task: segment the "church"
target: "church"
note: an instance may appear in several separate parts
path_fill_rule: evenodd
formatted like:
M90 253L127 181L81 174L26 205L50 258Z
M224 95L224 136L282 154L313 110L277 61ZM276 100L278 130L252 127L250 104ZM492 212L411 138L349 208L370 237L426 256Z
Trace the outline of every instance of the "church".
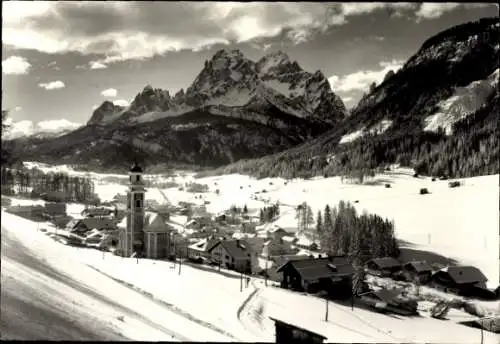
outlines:
M126 215L122 221L118 224L119 233L117 254L125 257L129 257L133 255L155 259L159 259L167 257L170 253L170 236L171 232L170 228L166 223L165 217L158 213L145 210L145 195L146 191L143 179L143 169L135 162L129 173L129 189L127 195L127 204Z

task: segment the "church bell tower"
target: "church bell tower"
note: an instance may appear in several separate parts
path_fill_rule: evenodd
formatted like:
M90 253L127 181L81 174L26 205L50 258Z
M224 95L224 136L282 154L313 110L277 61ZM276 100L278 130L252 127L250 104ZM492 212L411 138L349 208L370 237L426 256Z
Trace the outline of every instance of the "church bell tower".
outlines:
M144 234L143 230L145 213L144 206L145 194L145 190L143 178L143 170L135 161L134 164L130 170L129 175L129 191L127 197L127 216L126 241L125 245L127 249L127 255L129 256L135 252L137 254L142 253L144 248Z

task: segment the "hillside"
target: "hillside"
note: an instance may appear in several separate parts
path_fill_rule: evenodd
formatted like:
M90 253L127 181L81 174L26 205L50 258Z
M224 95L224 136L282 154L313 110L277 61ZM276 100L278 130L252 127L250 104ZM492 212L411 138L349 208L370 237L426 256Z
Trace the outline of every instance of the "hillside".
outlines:
M146 86L127 107L115 105L110 101L105 101L93 113L86 126L57 137L33 137L14 140L14 156L22 160L33 159L44 162L63 162L67 164L95 166L112 169L122 167L122 162L137 158L148 164L179 164L215 167L235 162L243 158L255 158L285 150L311 139L341 123L347 114L346 109L340 98L333 93L325 76L319 71L310 73L302 69L296 61L291 61L287 54L278 51L268 54L256 62L249 60L238 50L220 50L211 59L206 61L201 71L187 90L181 90L172 96L165 90Z
M395 163L415 168L418 173L459 177L498 173L500 169L499 163L498 128L498 74L500 51L498 39L500 25L499 18L485 18L478 21L455 26L428 39L397 73L388 76L365 97L360 102L342 124L313 140L284 152L260 159L241 162L218 170L213 173L245 173L257 176L278 176L289 178L304 176L347 174L361 179L376 168Z

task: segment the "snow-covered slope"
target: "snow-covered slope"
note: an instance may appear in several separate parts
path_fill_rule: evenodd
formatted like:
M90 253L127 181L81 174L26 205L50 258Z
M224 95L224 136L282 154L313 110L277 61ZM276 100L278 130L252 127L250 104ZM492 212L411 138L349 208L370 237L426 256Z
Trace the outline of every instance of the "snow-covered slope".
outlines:
M437 131L440 127L444 129L447 135L452 134L452 124L464 118L478 110L485 102L492 92L497 91L497 87L499 80L499 69L497 68L487 79L475 81L464 87L460 87L456 88L453 95L447 99L441 101L438 105L439 110L434 114L425 119L426 125L424 130L429 131Z

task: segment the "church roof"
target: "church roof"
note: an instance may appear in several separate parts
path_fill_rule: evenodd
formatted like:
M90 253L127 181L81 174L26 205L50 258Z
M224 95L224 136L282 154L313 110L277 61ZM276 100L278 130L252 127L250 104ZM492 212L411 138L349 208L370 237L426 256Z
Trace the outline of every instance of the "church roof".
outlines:
M154 232L166 232L170 230L170 227L166 223L165 219L162 215L155 212L146 211L144 216L143 231ZM127 217L126 215L118 225L118 228L123 229L127 227Z

